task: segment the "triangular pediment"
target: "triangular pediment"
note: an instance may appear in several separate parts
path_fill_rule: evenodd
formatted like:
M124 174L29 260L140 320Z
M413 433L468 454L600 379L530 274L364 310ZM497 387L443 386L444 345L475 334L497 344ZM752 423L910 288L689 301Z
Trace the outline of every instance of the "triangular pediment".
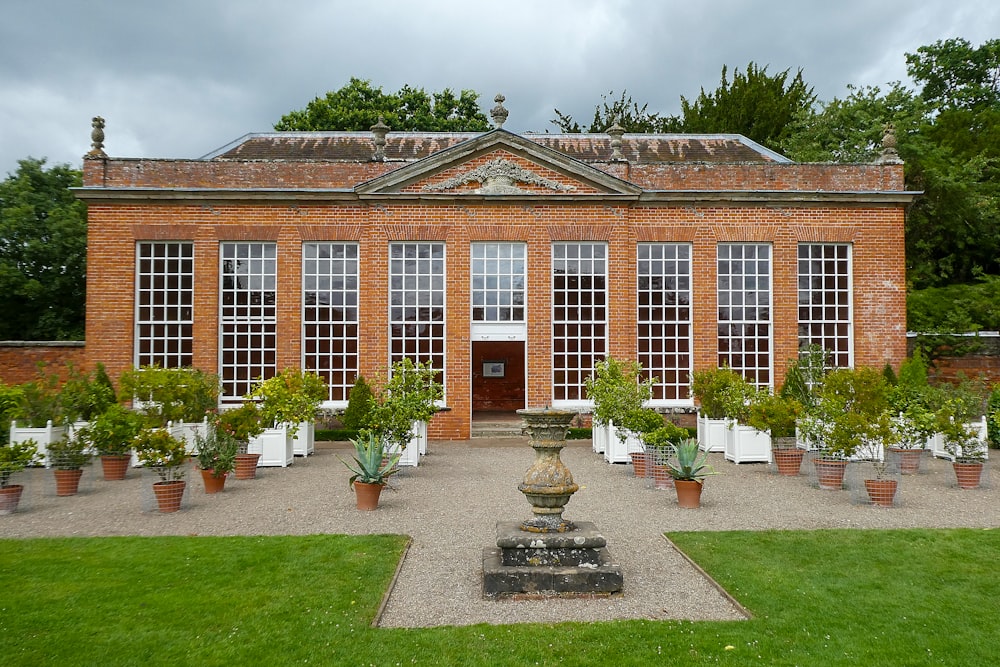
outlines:
M488 196L639 195L641 188L557 151L506 131L498 129L461 143L368 181L354 189L358 194L376 196L448 195L453 196L469 195Z

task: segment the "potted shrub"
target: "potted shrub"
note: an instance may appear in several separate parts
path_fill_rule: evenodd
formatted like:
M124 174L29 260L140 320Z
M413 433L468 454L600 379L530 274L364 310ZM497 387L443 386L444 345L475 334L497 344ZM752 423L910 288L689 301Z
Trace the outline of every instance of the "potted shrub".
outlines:
M154 471L158 479L153 485L154 493L159 511L166 513L177 511L180 507L186 484L183 478L185 473L184 467L189 459L186 444L173 436L165 428L143 428L135 440L135 448L140 464Z
M794 398L783 393L773 394L769 392L761 392L750 406L747 418L748 425L761 432L769 433L771 448L771 456L780 474L788 476L796 476L800 473L801 462L805 451L796 446L796 426L798 418L803 409L802 404Z
M725 450L726 440L726 410L724 397L726 391L731 385L741 382L745 382L744 378L726 366L719 368L696 371L692 374L691 391L698 404L698 441L703 450L713 452L721 452Z
M116 392L103 364L98 362L94 371L88 374L83 373L74 367L70 368L69 375L60 392L60 401L66 421L71 424L90 421L103 412L112 404L116 402Z
M945 450L951 458L959 489L974 489L979 487L983 470L987 456L986 443L982 440L980 431L975 423L971 422L975 409L959 398L953 397L946 400L937 413L937 429L943 436Z
M360 510L375 510L378 506L380 494L388 478L398 470L399 453L388 454L385 447L385 440L371 431L362 433L357 439L350 440L354 448L353 463L340 459L352 473L348 483L356 493L356 507Z
M204 484L205 492L211 494L223 491L227 475L234 471L239 447L237 440L223 429L211 429L206 437L196 433L195 439L197 450L196 457Z
M13 475L23 470L36 462L38 457L36 444L30 440L13 443L0 447L0 515L5 515L16 511L23 491L23 485L11 483Z
M890 382L889 394L888 398L897 434L897 443L889 450L894 458L898 459L901 474L914 474L918 472L924 450L929 440L936 432L935 404L937 392L929 385L927 377L927 365L919 347L913 355L902 363L899 374L894 383Z
M738 380L731 382L721 393L726 425L724 455L726 459L738 464L748 462L769 462L771 455L770 435L765 431L756 429L748 424L751 408L765 392L746 380L742 376L738 376Z
M40 364L38 377L34 380L21 384L19 393L15 396L17 401L11 415L13 420L10 425L10 435L9 439L11 443L30 440L35 442L42 465L48 465L47 448L49 444L67 436L68 430L64 423L64 417L58 384L59 380L57 375L45 375Z
M401 465L417 466L419 461L420 449L419 434L423 433L427 422L438 409L437 404L443 396L443 388L437 380L438 373L429 362L415 364L409 358L393 363L390 377L372 397L370 408L365 416L358 436L373 434L382 439L388 452L401 454L397 462Z
M800 428L811 441L820 443L820 452L814 459L820 489L837 490L842 488L847 463L866 442L878 441L882 436L883 417L888 415L887 384L882 374L872 368L860 367L855 369L843 368L834 370L826 375L818 391L815 405L800 422Z
M243 480L256 478L256 469L262 453L249 451L250 441L261 434L264 430L262 419L258 406L252 402L246 402L238 407L226 409L216 414L211 427L215 433L223 432L236 441L237 447L234 470L236 479Z
M50 465L53 469L56 485L56 496L69 496L74 495L78 492L80 479L83 473L83 467L91 462L91 455L88 444L85 439L78 434L63 438L50 444L48 448Z
M293 455L305 456L314 452L314 420L321 403L329 396L326 382L317 374L295 368L287 368L272 377L257 383L247 397L258 401L263 422L268 427L286 424L293 443ZM304 436L295 441L301 429Z
M217 376L191 367L165 368L156 365L151 365L131 369L122 374L119 384L118 398L123 403L131 401L134 408L145 416L147 427L172 427L175 436L183 440L193 452L195 433L206 435L207 429L206 415L217 408L220 384Z
M701 452L698 441L692 438L688 438L672 446L672 454L667 463L670 475L673 479L679 506L683 508L696 508L700 506L700 499L705 476L716 474L713 468L707 464L708 452Z
M621 362L609 356L595 364L593 372L585 379L587 398L592 401L594 430L603 429L603 437L595 435L595 449L602 449L607 461L613 463L629 462L631 453L643 450L637 431L628 427L628 421L638 419L640 429L645 418L639 413L652 394L652 385L658 382L657 378L642 378L642 365L635 361Z
M652 477L654 488L668 488L673 485L668 466L668 461L674 446L688 437L688 431L670 421L661 420L661 426L652 430L645 432L641 435L647 457L647 476ZM637 471L636 476L642 476Z
M104 479L110 481L125 479L132 453L134 439L142 429L142 416L117 403L113 403L100 413L85 427L81 429L80 436L101 458Z

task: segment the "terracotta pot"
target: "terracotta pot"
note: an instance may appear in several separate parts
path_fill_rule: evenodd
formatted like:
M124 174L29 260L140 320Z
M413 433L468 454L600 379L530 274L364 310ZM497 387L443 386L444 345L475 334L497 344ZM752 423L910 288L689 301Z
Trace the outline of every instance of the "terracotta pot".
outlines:
M901 474L916 474L919 472L920 464L923 454L923 449L897 448L894 447L889 450L894 454L898 455L900 463L900 470Z
M674 487L674 481L671 475L670 476L668 465L654 463L650 465L651 471L650 477L652 477L654 483L654 487L658 489L666 489Z
M129 455L103 455L101 458L104 480L109 481L116 481L125 479L131 458Z
M961 462L955 461L953 465L959 488L964 489L974 489L979 487L984 464L980 462Z
M772 449L772 455L778 470L779 474L786 476L798 476L800 472L801 464L806 450L795 448L788 448L786 449Z
M682 508L696 508L700 507L700 498L704 482L691 480L678 480L674 479L674 485L677 496L678 506Z
M645 478L649 476L649 468L651 461L651 454L644 452L634 452L629 454L633 465L635 477L640 478Z
M355 481L353 485L356 495L356 506L358 510L362 510L369 511L377 509L379 503L379 499L383 484L376 484L364 483Z
M71 496L78 493L79 484L83 471L82 469L62 470L57 469L53 471L56 482L56 492L57 496Z
M0 515L5 515L13 513L17 509L23 490L23 485L10 485L0 489Z
M185 480L173 480L153 483L153 489L157 502L160 513L169 513L179 511L186 484Z
M228 473L219 476L215 476L214 469L200 469L201 475L203 480L205 491L208 494L223 492L226 479Z
M256 479L257 464L261 455L258 453L248 454L237 454L236 459L235 478L240 480Z
M817 458L814 462L820 489L829 490L841 490L848 461L844 460L829 460Z
M864 482L868 495L873 504L885 507L889 507L893 506L894 498L898 484L897 480L873 479L866 479Z

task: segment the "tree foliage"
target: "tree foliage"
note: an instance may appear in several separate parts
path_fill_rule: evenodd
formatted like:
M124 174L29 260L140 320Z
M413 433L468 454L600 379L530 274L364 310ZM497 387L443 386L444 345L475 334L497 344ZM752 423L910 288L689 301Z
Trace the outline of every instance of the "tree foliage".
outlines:
M352 78L348 84L308 103L305 108L287 113L273 127L278 131L367 131L382 116L389 127L397 131L488 131L492 126L478 106L479 94L471 90L462 90L458 96L449 88L429 94L424 89L404 85L397 93L384 93L381 87L374 87L369 80Z
M0 313L0 340L60 340L83 339L85 317L86 229L85 205L77 200L69 188L82 185L82 173L64 164L45 169L45 160L28 158L20 161L18 170L0 183Z
M555 109L556 118L550 121L566 133L602 133L617 122L627 133L659 133L679 131L678 118L671 116L667 118L655 112L648 111L648 102L640 107L624 89L619 99L614 99L614 91L602 96L602 103L595 107L593 118L589 126L584 128L569 115ZM613 99L609 105L608 99Z

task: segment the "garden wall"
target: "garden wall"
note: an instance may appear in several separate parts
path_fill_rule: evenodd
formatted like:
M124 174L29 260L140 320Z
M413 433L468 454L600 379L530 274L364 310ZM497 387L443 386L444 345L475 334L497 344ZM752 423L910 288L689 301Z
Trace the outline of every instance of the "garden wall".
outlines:
M70 364L80 369L84 368L85 356L84 341L0 341L0 382L10 385L23 383L35 379L38 374L38 363L44 363L49 373L58 373L64 380Z

